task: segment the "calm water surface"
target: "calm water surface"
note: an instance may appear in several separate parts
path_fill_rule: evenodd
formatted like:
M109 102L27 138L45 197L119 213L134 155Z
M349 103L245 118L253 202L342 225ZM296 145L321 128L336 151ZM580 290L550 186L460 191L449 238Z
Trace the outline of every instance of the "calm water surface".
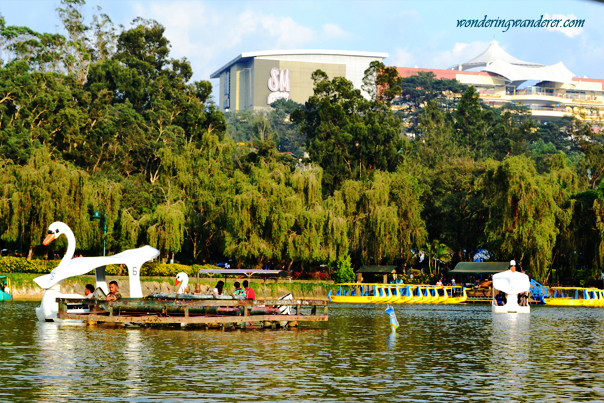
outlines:
M383 306L331 305L329 322L302 327L297 330L267 330L227 331L166 328L82 327L36 322L34 310L38 303L13 301L0 304L0 401L63 401L86 400L117 401L336 401L527 401L604 401L604 309L535 307L530 315L493 315L487 306L434 306L424 305L396 306L400 327L396 335L390 335L389 321Z

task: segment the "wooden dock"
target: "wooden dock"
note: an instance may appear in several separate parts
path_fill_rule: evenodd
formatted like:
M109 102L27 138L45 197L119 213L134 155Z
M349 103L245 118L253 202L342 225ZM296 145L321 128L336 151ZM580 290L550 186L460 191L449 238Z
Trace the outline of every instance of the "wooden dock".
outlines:
M99 323L129 323L152 324L181 324L202 325L213 327L231 327L236 326L241 328L252 327L293 327L305 322L323 322L328 321L328 301L299 299L295 300L270 300L264 301L208 299L196 299L181 296L173 298L154 298L132 299L126 298L115 301L71 299L58 298L59 308L57 318L63 320L80 320L91 325L95 325ZM81 307L84 303L88 305L89 313L69 313L74 308ZM279 307L290 307L290 314L279 314Z

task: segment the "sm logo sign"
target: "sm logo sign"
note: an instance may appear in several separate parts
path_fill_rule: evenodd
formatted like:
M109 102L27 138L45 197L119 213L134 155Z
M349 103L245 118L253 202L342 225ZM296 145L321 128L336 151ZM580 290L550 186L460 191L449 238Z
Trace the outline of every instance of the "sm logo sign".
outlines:
M290 69L280 70L276 67L271 69L270 74L268 81L268 88L271 92L267 99L267 104L271 104L278 99L290 99L289 91L290 91Z

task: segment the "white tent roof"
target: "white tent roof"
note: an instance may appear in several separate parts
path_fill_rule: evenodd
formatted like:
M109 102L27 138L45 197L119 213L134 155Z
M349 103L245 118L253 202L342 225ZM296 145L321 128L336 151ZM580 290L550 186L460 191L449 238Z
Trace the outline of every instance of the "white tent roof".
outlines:
M572 79L574 75L571 71L566 68L562 62L549 66L530 67L511 64L502 60L497 60L485 67L483 71L495 73L500 75L511 81L524 81L528 80L549 81L563 83L572 83Z
M514 65L531 66L535 67L544 65L522 61L512 56L500 47L497 41L493 40L490 44L489 48L473 59L465 63L452 66L448 69L457 70L466 70L479 67L485 67L497 60L501 60Z
M522 82L530 80L560 82L561 83L571 83L574 74L565 67L562 62L550 66L534 63L522 61L512 56L503 50L499 45L497 41L493 40L490 44L489 48L479 55L466 63L455 65L449 68L453 70L467 70L473 68L483 67L483 71L495 73L502 76L512 82Z

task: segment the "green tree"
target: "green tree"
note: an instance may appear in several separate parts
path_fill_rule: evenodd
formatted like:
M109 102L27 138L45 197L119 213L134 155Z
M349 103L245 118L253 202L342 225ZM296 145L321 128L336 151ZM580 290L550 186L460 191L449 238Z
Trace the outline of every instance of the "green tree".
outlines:
M513 258L519 261L526 261L533 277L540 281L547 281L548 272L552 261L552 252L558 236L563 229L568 226L572 218L573 204L569 197L579 188L577 178L572 171L564 165L560 169L541 176L536 171L534 163L524 156L506 158L498 168L487 171L485 183L487 205L489 209L489 217L485 230L490 249L498 257L506 260Z
M91 245L91 223L89 218L88 205L89 196L87 182L87 174L68 165L52 160L47 150L43 148L34 153L26 165L22 166L5 163L1 174L4 184L2 191L3 209L6 214L1 218L4 231L1 235L2 239L26 249L28 259L32 260L36 246L41 245L49 225L55 221L63 221L72 229L78 242L78 249L88 249ZM63 247L66 240L60 239L53 248Z
M333 279L335 283L351 283L356 281L354 272L352 266L350 256L346 256L342 257L337 260L336 268L333 274Z
M323 185L326 193L331 194L340 187L343 182L348 179L365 177L374 170L392 171L396 169L398 158L397 152L402 147L401 130L401 121L386 107L380 102L365 99L359 90L355 89L350 81L340 77L329 80L324 72L317 70L311 75L314 82L314 95L309 98L303 110L296 110L292 115L293 121L300 125L300 131L306 137L307 147L311 160L323 168Z

